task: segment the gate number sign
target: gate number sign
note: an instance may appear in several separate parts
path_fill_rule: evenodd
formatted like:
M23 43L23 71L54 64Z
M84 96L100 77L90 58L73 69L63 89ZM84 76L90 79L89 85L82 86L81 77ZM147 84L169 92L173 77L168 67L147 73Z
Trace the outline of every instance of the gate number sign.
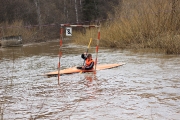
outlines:
M66 27L66 36L72 36L72 28L70 27Z

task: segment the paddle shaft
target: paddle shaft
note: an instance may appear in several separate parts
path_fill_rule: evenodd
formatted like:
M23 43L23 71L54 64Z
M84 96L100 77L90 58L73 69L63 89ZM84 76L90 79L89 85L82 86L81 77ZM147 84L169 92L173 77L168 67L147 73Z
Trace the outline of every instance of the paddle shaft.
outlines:
M91 37L87 48L86 53L87 54L90 47L90 46L92 39ZM84 67L85 62L85 58L83 64Z

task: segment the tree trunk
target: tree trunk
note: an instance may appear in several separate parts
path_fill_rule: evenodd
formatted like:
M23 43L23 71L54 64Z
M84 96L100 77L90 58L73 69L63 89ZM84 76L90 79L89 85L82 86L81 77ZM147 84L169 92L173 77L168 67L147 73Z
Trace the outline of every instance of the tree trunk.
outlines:
M76 23L80 22L78 20L78 15L77 4L76 0L75 1L75 7L76 19Z
M82 12L82 1L81 0L79 1L80 7L80 12Z
M39 0L34 0L35 6L36 4L36 8L38 19L38 23L40 31L42 29L41 24L42 26L41 19L40 6Z
M64 0L64 22L66 22L66 0Z

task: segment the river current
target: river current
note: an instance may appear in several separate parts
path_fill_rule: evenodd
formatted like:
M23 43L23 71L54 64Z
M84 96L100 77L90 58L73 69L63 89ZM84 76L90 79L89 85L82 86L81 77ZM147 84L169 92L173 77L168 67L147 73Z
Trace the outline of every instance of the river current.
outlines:
M23 47L7 48L0 48L0 110L1 120L81 120L178 120L180 117L180 55L169 55L150 53L137 53L125 50L101 48L99 48L98 59L98 64L111 63L119 63L123 62L127 64L116 68L98 71L95 73L81 73L65 75L60 76L60 84L59 86L57 77L50 77L42 76L46 73L57 70L59 45L57 40L50 42L24 45ZM82 65L83 61L80 56L87 48L86 46L76 45L68 41L63 41L61 64L61 69ZM89 49L95 59L95 46Z

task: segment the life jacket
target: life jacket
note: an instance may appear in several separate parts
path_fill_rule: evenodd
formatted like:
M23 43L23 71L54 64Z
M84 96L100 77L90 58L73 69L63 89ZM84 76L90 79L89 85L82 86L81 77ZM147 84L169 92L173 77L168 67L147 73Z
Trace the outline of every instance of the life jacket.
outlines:
M94 62L91 58L91 60L86 59L85 64L86 62L86 66L90 66L92 62Z

